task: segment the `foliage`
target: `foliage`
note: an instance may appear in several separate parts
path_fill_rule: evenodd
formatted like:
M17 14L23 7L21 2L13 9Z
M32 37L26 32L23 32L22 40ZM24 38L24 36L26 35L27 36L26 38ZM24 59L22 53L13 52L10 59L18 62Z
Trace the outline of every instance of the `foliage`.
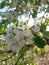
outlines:
M0 4L0 11L1 9L0 17L1 15L0 24L0 55L3 55L1 56L0 56L1 60L5 60L7 58L13 53L11 52L18 54L17 58L15 59L16 63L15 65L18 63L18 65L24 65L25 63L25 61L20 60L22 61L18 62L20 58L22 59L25 55L24 56L25 52L29 50L29 47L32 51L35 51L32 53L31 54L30 56L32 57L35 57L33 56L35 55L32 56L32 54L36 53L35 54L39 55L37 54L39 54L39 50L38 49L40 49L41 55L44 55L45 54L45 50L44 49L45 45L49 43L48 41L47 43L47 39L49 39L49 28L48 30L49 26L49 14L48 16L49 12L49 1L47 0L3 0ZM28 64L35 65L35 61L31 58L33 61L33 63L31 60L31 63ZM10 55L9 54L8 50L9 52L10 50ZM33 47L35 47L35 50L34 49ZM30 60L28 60L29 62L30 62ZM39 18L38 16L39 14ZM31 45L31 49L30 47ZM37 48L36 47L37 45ZM26 55L27 56L27 53Z
M41 37L40 36L36 36L34 39L36 45L40 48L44 48L44 47L46 44L45 40Z

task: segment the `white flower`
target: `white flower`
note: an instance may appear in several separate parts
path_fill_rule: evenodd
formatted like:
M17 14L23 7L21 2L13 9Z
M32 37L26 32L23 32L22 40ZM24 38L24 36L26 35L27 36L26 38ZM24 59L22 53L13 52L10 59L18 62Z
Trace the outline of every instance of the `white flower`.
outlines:
M38 26L36 26L31 29L35 32L39 32L40 31L40 27Z
M49 18L49 13L45 13L44 17L47 18Z
M8 50L12 50L14 52L19 53L20 50L25 44L26 43L25 40L23 40L19 42L14 44L8 44L7 47Z
M17 41L20 41L22 37L22 33L20 32L23 32L19 30L15 30L16 36L15 34L15 39L16 37Z
M5 38L8 43L7 45L7 49L10 50L11 50L18 53L22 47L26 44L32 44L33 42L32 38L34 37L31 31L29 30L21 30L23 31L19 30L14 29L14 30L11 31L15 33L15 36L13 37L10 36L10 38L7 34L6 38ZM9 34L9 32L6 33ZM11 34L12 36L12 33Z
M17 52L18 53L20 49L19 45L15 44L16 45L10 45L12 46L8 45L7 48L8 50L12 50L13 52Z
M18 42L19 47L21 47L25 45L26 44L25 40L20 40L22 41Z
M7 44L7 48L8 50L16 51L18 53L20 49L19 44L18 44L18 41L20 41L22 37L22 35L20 30L16 30L16 29L12 30L12 32L14 32L15 33L15 36L14 37L11 37L12 33L11 33L10 37L8 35L5 37L5 39L7 41L8 44ZM8 33L9 34L9 33ZM10 37L11 37L11 38ZM24 43L23 44L24 44Z
M13 50L11 48L13 45L14 47L16 43L17 45L17 41L16 38L11 38L13 39L7 39L8 44L7 42L7 49L9 50Z
M45 15L43 14L46 12L43 11L37 14L37 18L39 18Z
M24 36L31 39L34 37L31 31L29 30L23 30L22 32L23 38Z
M49 31L49 25L46 26L46 31Z
M28 22L27 26L30 27L34 26L34 19L32 18L31 17L28 21Z
M19 53L20 49L19 45L12 45L10 49L14 52Z
M19 47L19 51L26 43L26 41L24 40L20 40L22 41L18 42Z
M12 33L12 28L7 28L7 36L10 37Z
M32 44L33 42L32 38L34 37L31 31L29 30L26 30L22 31L23 40L25 40L25 43L28 44Z
M27 43L25 44L33 44L35 42L33 40L29 39L27 39Z

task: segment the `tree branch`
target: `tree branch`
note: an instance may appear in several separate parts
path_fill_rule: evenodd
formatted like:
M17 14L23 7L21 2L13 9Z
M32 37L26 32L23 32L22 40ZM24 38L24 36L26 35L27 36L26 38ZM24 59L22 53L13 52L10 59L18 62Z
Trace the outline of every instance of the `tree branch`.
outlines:
M33 47L33 45L27 45L23 46L24 49L22 53L22 48L20 51L17 58L15 65L17 65L19 60L20 60L20 59L24 54L30 47Z

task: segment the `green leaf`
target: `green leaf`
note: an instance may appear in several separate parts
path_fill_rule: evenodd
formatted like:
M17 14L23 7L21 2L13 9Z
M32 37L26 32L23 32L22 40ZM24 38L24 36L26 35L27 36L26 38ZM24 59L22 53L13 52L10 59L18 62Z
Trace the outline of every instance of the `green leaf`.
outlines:
M44 24L42 24L40 28L41 29L41 33L42 32L46 31L46 25Z
M31 2L29 3L34 3L34 0L28 0Z
M0 2L0 8L3 8L5 6L5 2L4 0L1 4Z
M22 61L20 61L19 60L18 65L24 65Z
M37 15L37 10L33 10L32 18L33 17L34 19Z
M32 65L36 65L35 61L34 63L33 61Z
M49 31L45 31L44 33L43 31L44 36L48 37L49 39Z
M35 46L36 45L38 45L36 46L40 48L44 48L44 47L46 44L45 40L40 36L38 36L38 35L34 37Z
M47 12L49 12L49 8L47 8Z
M41 0L35 0L35 5L40 5L41 4Z
M39 52L37 48L35 48L35 53L38 55Z
M45 53L45 49L43 47L41 50L41 54L43 57Z

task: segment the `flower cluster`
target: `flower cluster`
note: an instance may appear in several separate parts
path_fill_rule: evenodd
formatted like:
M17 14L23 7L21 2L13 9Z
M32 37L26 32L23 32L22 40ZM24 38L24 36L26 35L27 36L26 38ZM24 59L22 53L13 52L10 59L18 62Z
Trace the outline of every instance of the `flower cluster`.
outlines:
M15 29L9 28L7 28L7 34L5 38L8 44L7 45L7 49L10 50L14 51L18 53L19 51L22 47L23 46L26 44L33 44L35 42L33 40L34 36L31 31L32 30L26 30L28 29L24 30L20 30L13 28Z

